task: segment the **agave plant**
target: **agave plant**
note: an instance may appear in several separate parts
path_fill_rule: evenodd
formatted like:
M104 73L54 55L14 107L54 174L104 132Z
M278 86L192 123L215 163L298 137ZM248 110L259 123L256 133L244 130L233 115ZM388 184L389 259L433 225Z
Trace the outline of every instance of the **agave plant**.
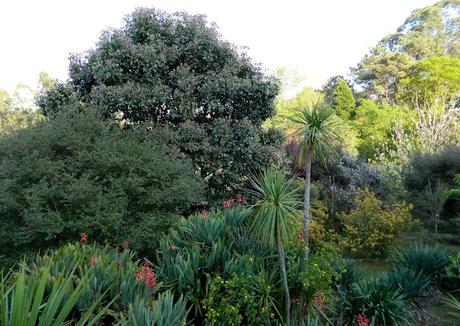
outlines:
M420 292L430 284L430 278L421 272L423 271L416 272L415 270L405 267L397 267L390 271L383 274L381 278L381 281L388 286L396 290L400 290L409 297L417 296Z
M77 307L81 310L87 309L98 299L101 294L107 293L98 306L102 307L116 297L111 309L126 314L128 305L141 296L147 303L156 292L158 288L147 285L144 279L140 280L140 273L144 267L140 261L134 260L134 253L129 250L119 251L108 246L102 247L95 245L89 245L78 243L65 245L56 250L35 258L29 268L32 275L40 274L42 270L48 266L52 279L68 274L75 268L74 283L78 284L85 275L90 278L90 282L78 300Z
M174 303L174 296L170 291L166 291L158 296L158 298L153 307L150 307L143 302L134 303L129 305L128 319L122 324L129 326L142 326L146 325L151 326L185 325L188 312L186 300L181 295Z
M396 266L402 266L411 269L416 273L420 273L432 279L438 278L441 274L445 272L445 267L449 264L449 259L446 251L436 246L432 247L425 245L420 245L416 243L407 249L396 251L396 258L395 262Z
M340 291L340 300L341 310L346 323L350 325L354 325L359 317L365 316L369 321L371 325L403 325L407 324L408 311L405 305L405 297L400 290L392 288L383 283L378 279L370 279L368 280L360 281L353 284L348 290Z
M74 321L76 325L95 325L105 313L110 303L105 307L99 310L96 315L94 313L99 303L103 298L103 294L89 307L84 311L78 311L77 307L77 303L79 299L84 293L89 285L90 279L88 274L83 275L78 284L74 287L75 268L68 273L53 277L50 271L51 262L45 266L39 275L30 275L24 267L16 274L10 274L6 276L2 276L0 280L0 326L42 326L62 325L78 317L78 320ZM50 279L53 279L53 284L48 294L47 292L47 284Z

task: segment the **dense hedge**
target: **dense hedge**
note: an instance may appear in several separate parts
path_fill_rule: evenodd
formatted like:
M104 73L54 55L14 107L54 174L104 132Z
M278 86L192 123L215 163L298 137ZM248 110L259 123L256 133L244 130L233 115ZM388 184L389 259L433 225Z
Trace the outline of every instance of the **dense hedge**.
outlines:
M128 240L131 247L142 254L148 249L155 248L163 233L177 220L178 216L195 202L201 200L204 189L203 183L188 160L183 158L170 141L174 136L165 129L149 129L140 125L123 131L116 123L102 120L93 110L77 107L61 113L53 119L5 136L0 139L0 255L10 256L55 246L60 242L76 238L82 232L87 232L90 237L100 242L121 243Z

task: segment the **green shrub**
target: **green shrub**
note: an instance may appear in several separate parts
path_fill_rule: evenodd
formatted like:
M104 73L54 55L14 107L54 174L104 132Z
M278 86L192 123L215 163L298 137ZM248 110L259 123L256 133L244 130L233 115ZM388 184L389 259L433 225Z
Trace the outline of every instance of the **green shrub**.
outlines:
M405 305L404 295L397 288L396 290L384 284L377 279L372 279L368 280L362 281L353 284L350 289L340 292L341 309L343 316L345 322L350 325L354 325L357 321L359 315L364 316L368 319L370 325L402 325L407 324L408 311Z
M430 278L422 273L421 271L417 272L409 268L405 267L397 267L390 271L383 274L381 281L387 286L396 290L400 290L409 297L415 296L419 294L425 288L430 284Z
M288 268L289 283L293 289L291 290L292 296L299 305L303 304L309 304L314 303L315 296L320 293L324 296L328 296L332 285L336 283L339 279L344 266L341 255L335 244L329 243L324 243L316 252L309 255L308 264L302 269L302 261L299 254L293 259L288 259Z
M458 254L449 256L449 262L445 269L445 276L441 278L441 282L440 285L443 289L455 291L460 290L460 252L456 252Z
M396 256L395 265L408 268L412 270L416 273L420 273L431 279L438 279L441 275L445 273L445 267L448 265L449 261L446 251L438 247L431 247L427 245L420 245L417 243L406 249L396 251Z
M447 276L452 278L456 278L460 279L460 252L456 252L458 253L449 257L449 262L447 266L446 267L446 272Z
M89 109L79 112L80 107L66 111L47 121L0 138L0 193L5 194L0 197L0 255L17 257L25 253L54 247L65 241L75 240L81 232L87 232L90 238L102 243L119 244L128 240L131 247L143 255L152 254L166 232L178 219L178 215L188 210L193 203L202 199L203 184L189 161L183 158L175 147L169 143L174 134L158 129L149 130L141 126L134 126L128 130L121 130L116 123L101 120L98 114Z
M374 194L365 189L362 195L356 198L356 208L346 214L340 214L340 220L343 224L343 234L340 240L340 244L349 255L360 257L386 257L388 253L390 246L394 244L397 236L401 234L409 228L411 221L411 206L404 203L396 204L391 207L385 207L382 201L376 198Z
M456 187L455 179L455 175L460 173L460 146L455 147L448 147L438 152L434 153L416 154L412 157L408 167L403 174L405 187L409 194L409 201L416 202L421 193L431 185L434 186L438 184L444 185L450 188ZM457 217L457 213L460 208L460 202L454 198L451 198L445 202L440 219L445 220ZM417 208L414 211L414 216L422 219L424 216L424 211ZM448 223L445 228L456 235L458 232L458 228L452 229Z
M204 307L206 311L206 325L269 325L274 316L276 311L275 298L273 297L274 287L267 282L263 277L249 274L233 274L230 278L226 279L218 276L211 280L208 294L204 302Z

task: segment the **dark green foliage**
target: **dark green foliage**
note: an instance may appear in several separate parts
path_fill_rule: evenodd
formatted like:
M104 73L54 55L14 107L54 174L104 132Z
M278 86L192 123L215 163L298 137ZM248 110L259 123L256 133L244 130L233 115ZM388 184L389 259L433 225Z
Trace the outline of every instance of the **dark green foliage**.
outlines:
M70 61L70 84L59 84L38 102L44 112L48 114L62 107L60 105L75 97L80 101L97 105L105 117L117 116L132 122L150 121L162 125L172 126L179 130L178 147L188 155L207 184L208 199L221 199L235 194L237 187L242 185L250 173L264 169L271 165L282 163L282 135L274 130L262 130L261 124L274 114L274 102L278 89L276 81L264 75L261 68L252 63L248 57L231 44L222 40L215 25L208 23L203 16L192 16L185 13L170 14L153 9L137 9L126 17L124 26L120 29L107 31L102 34L95 49L72 57Z
M420 273L424 276L428 277L433 280L438 278L443 274L445 274L445 267L449 264L449 259L446 251L438 247L432 247L425 245L415 244L404 250L399 250L395 253L397 257L395 262L396 266L407 267L416 273Z
M157 9L139 9L125 18L125 27L103 33L95 50L71 58L70 67L71 82L79 93L93 103L104 107L106 113L124 112L124 117L134 121L142 121L146 120L177 123L189 120L204 123L221 118L232 120L241 120L245 118L258 125L272 115L274 107L272 103L277 91L276 83L264 76L259 68L252 64L245 55L241 55L233 45L222 40L215 26L208 23L203 16L191 16L184 13L168 14Z
M244 119L235 124L229 120L218 119L206 124L201 124L191 121L186 122L177 127L178 135L176 143L183 153L190 157L199 171L202 177L207 183L208 198L215 204L216 200L220 206L222 199L228 198L237 191L239 186L245 183L251 174L269 166L283 166L284 160L284 155L282 150L284 137L279 129L271 128L258 130L248 119Z
M455 188L449 190L447 194L450 197L448 198L456 199L460 199L460 174L457 174L454 178Z
M356 264L353 260L347 259L345 260L344 261L344 266L340 274L340 278L338 282L339 289L343 290L346 289L350 289L353 283L357 282L361 280L365 277L365 271Z
M75 91L73 87L70 83L65 83L57 81L56 83L45 89L40 92L35 101L37 106L38 106L43 114L47 116L52 116L60 111L67 106L76 103L78 100L78 95Z
M344 320L347 324L352 325L357 323L358 315L365 315L369 321L369 325L403 325L407 324L408 311L405 305L404 296L398 289L396 290L384 284L375 278L370 280L360 281L351 285L350 289L340 292L340 305Z
M404 170L403 177L405 187L409 194L409 200L416 203L422 193L426 191L430 188L432 193L438 192L436 186L439 185L450 188L455 186L454 179L455 175L460 173L460 147L449 147L442 151L437 153L416 154L411 158L408 169ZM441 211L441 220L443 220L457 217L458 212L460 208L460 203L453 198L446 200ZM416 205L414 211L415 216L422 219L426 217L425 212ZM451 228L453 226L448 224L445 226L451 230L456 230Z
M230 278L226 280L218 276L211 281L207 298L204 301L204 306L206 310L207 322L211 325L228 325L231 320L231 325L271 325L270 321L274 319L274 312L276 308L272 292L273 285L267 282L264 277L244 274L233 274Z
M202 197L203 184L191 165L169 141L174 135L166 130L156 129L150 131L142 126L122 131L117 124L99 119L97 114L90 109L83 110L79 107L62 112L53 119L0 139L0 193L4 194L0 199L0 255L21 255L28 251L53 247L64 241L78 238L81 232L87 232L91 239L116 245L128 240L131 247L143 254L156 248L161 237L177 220L179 215Z
M329 78L322 87L322 92L323 92L325 96L325 100L331 103L334 96L334 93L340 81L343 80L345 81L344 77L339 75L336 75Z
M422 191L427 187L429 182L434 183L438 180L447 185L453 185L453 179L456 174L460 172L460 147L451 147L437 153L415 154L411 159L409 168L404 174L404 182L408 191Z
M383 274L381 281L386 285L396 290L401 290L406 296L410 297L418 295L425 288L430 284L430 277L425 275L422 271L416 271L410 268L406 267L397 267L392 270Z

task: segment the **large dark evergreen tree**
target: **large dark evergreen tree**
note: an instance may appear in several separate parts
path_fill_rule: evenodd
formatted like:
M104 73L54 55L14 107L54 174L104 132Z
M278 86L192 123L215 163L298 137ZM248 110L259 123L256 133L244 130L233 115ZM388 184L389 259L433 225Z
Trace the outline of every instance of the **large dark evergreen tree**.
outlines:
M203 16L191 16L184 13L169 14L152 9L139 9L126 18L124 28L104 32L95 49L81 55L72 56L70 64L70 84L80 101L98 105L106 117L120 116L132 123L147 121L175 127L181 136L180 148L189 155L207 183L210 197L218 198L235 190L251 172L264 168L279 159L282 139L281 135L273 129L265 130L261 128L263 122L274 114L274 100L278 90L276 82L265 75L258 66L231 44L222 40L215 26L208 23ZM45 113L55 111L70 95L63 96L55 90L39 99L39 104ZM68 92L68 87L60 86L63 91Z

